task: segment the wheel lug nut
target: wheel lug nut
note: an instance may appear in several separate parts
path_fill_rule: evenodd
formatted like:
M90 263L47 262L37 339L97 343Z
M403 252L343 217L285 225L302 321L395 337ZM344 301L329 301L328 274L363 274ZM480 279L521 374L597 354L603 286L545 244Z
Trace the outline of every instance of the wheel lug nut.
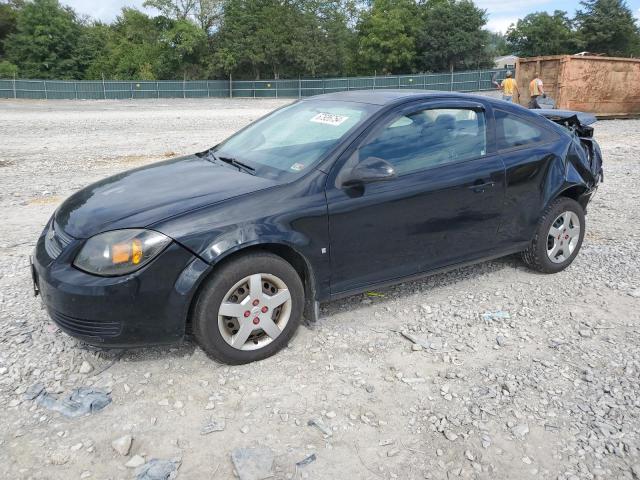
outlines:
M253 320L253 324L257 325L261 322L260 321L259 317L255 317Z
M244 317L246 318L250 316L251 312L249 311L245 311L244 313Z
M263 306L261 310L263 312L261 313L266 313L268 311L268 307L267 306Z
M253 306L257 306L260 302L258 299L254 299L256 300L253 300L252 304Z

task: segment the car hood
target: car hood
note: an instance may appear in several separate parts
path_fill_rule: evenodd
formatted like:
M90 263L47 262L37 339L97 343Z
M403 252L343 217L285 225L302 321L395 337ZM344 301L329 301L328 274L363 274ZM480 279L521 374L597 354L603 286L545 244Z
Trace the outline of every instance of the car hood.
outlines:
M97 182L79 191L67 199L56 212L55 219L58 227L75 238L87 238L103 231L121 228L140 228L181 213L275 185L276 182L239 171L233 167L210 162L198 154L156 163L124 172Z

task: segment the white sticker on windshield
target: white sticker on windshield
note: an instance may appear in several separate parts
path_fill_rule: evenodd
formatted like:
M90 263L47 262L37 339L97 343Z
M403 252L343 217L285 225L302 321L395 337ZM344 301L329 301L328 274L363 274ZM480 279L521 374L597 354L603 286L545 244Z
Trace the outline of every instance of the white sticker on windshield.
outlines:
M347 116L343 116L322 112L317 114L317 115L310 119L311 122L325 124L333 126L338 126L345 122L349 117Z

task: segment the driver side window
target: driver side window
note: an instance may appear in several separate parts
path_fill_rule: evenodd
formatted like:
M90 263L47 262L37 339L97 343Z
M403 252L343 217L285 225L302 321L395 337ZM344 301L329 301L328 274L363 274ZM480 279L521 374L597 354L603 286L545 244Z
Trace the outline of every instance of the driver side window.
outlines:
M486 155L486 125L483 111L455 107L454 109L425 109L394 117L389 121L359 148L359 158L378 157L392 164L398 176L450 163L455 163Z

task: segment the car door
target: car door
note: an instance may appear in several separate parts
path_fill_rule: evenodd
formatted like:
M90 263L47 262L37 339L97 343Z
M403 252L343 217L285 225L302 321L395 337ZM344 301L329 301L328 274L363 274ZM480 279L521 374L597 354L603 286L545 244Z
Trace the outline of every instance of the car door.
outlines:
M329 176L326 190L328 206L332 277L332 294L339 294L464 261L481 255L495 246L495 234L500 221L504 194L504 165L500 157L493 152L493 122L487 122L487 106L480 102L454 101L431 101L399 108L382 119L347 150L336 163ZM373 158L383 160L393 167L395 174L390 178L346 185L344 180L356 166Z

